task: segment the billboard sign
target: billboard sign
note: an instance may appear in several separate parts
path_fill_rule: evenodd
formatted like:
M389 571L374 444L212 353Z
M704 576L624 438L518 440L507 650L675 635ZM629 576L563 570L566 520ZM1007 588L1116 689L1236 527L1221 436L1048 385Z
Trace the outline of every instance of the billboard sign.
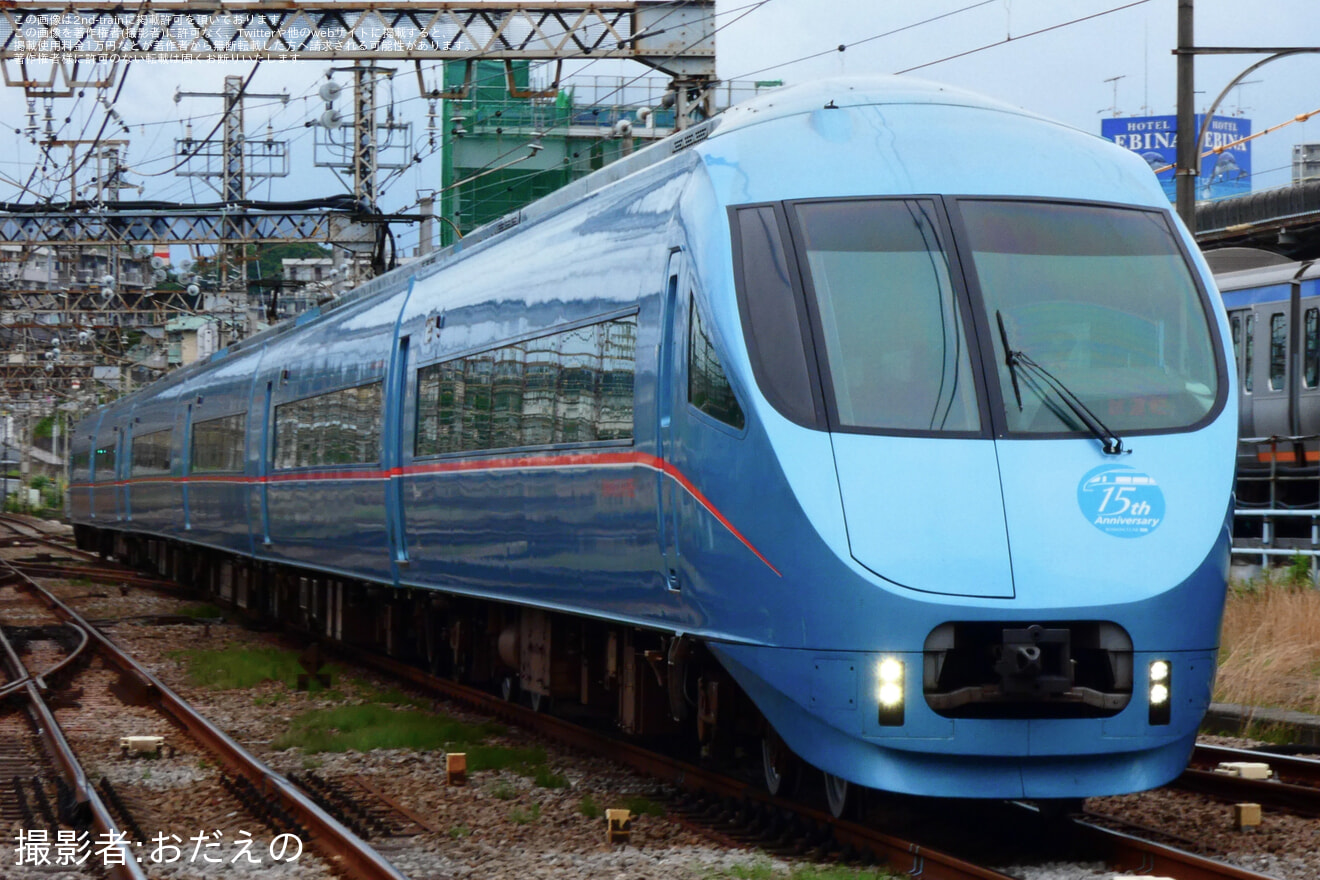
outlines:
M1101 131L1102 136L1138 154L1154 169L1173 165L1176 159L1177 123L1176 115L1139 117L1115 117L1102 120ZM1244 194L1251 191L1251 142L1246 142L1201 159L1201 175L1197 177L1196 198L1200 200L1222 198ZM1212 120L1202 145L1202 153L1251 135L1251 121L1245 118L1216 116ZM1170 168L1157 175L1170 201L1175 201L1174 169ZM1197 114L1195 125L1198 132L1205 118L1203 114Z

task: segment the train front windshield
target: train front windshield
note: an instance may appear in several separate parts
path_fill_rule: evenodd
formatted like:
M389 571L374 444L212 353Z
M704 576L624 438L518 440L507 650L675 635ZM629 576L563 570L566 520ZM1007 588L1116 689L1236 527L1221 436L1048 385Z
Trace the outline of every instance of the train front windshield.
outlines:
M990 405L977 402L982 394L999 410L989 421L1009 435L1070 435L1089 431L1069 395L1118 433L1182 430L1200 423L1215 406L1221 382L1207 304L1165 213L1153 210L1035 200L920 198L799 202L788 208L812 313L831 421L835 430L979 434ZM1005 342L1018 364L1009 367ZM986 395L985 375L997 390Z
M1004 342L1042 366L1116 432L1177 429L1194 425L1212 410L1218 390L1216 361L1206 311L1189 267L1165 216L1160 212L1030 201L962 200L959 207L989 329L1008 431L1034 434L1081 430L1074 412L1055 403L1053 395L1035 386L1012 390L1013 373L1005 361Z

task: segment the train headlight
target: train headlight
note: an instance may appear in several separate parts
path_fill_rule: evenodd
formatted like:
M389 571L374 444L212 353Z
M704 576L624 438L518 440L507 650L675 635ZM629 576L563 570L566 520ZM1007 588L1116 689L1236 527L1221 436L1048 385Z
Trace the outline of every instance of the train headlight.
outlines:
M902 661L892 657L886 657L881 659L877 667L877 696L879 704L878 713L879 724L883 726L901 726L904 721L904 665Z
M1148 693L1148 720L1151 725L1168 725L1171 719L1171 704L1172 672L1170 662L1163 660L1154 660L1149 664Z

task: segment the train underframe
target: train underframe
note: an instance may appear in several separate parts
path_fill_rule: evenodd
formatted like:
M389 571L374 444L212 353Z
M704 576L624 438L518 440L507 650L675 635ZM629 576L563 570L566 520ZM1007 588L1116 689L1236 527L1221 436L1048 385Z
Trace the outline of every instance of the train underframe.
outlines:
M77 547L174 580L232 607L253 621L279 624L308 638L374 651L456 681L502 694L506 698L590 722L615 724L623 733L640 739L683 743L685 756L731 766L759 756L769 729L756 707L699 640L622 624L432 590L399 588L249 558L219 550L161 538L74 525Z

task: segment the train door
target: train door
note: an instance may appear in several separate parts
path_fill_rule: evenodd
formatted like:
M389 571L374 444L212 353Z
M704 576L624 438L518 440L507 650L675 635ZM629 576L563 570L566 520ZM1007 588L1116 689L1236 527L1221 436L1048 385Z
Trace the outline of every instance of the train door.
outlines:
M190 477L192 469L193 402L189 402L186 407L181 427L180 474L182 486L183 527L185 531L192 529L190 510Z
M121 516L124 521L132 521L132 487L131 483L132 469L133 442L135 433L133 411L131 408L120 437L121 449L118 458L118 466L121 474L117 488L117 495L121 499L120 506Z
M1253 335L1260 337L1255 347L1258 355L1254 360L1255 374L1253 378L1253 426L1258 436L1290 436L1292 432L1289 415L1289 327L1288 304L1284 302L1262 303L1257 309L1257 326Z
M678 325L681 300L679 296L680 286L684 281L686 262L682 250L671 251L667 267L661 318L661 340L658 359L656 392L657 418L656 454L663 468L657 475L657 530L663 565L662 574L667 590L675 593L680 591L678 527L678 484L665 473L672 458L674 400L676 392L675 371L678 364Z
M260 542L263 547L271 545L268 495L269 489L268 479L272 455L270 434L272 422L273 381L266 381L261 409L262 419L259 431L259 442L256 466L256 472L258 476L258 495Z
M1302 303L1301 339L1299 345L1301 361L1298 371L1301 386L1298 392L1297 410L1298 430L1301 435L1320 435L1320 408L1316 404L1320 396L1316 389L1320 387L1320 299L1310 299Z
M128 488L126 482L126 477L128 470L126 459L129 449L129 437L131 422L131 417L122 425L117 427L114 439L115 447L114 462L113 466L114 476L110 487L115 500L114 511L116 521L124 521L126 514Z
M1250 308L1229 313L1239 391L1239 437L1257 436L1254 431L1254 422L1252 409L1254 384L1252 378L1255 318Z
M397 341L386 384L385 417L387 427L384 433L385 448L382 465L389 475L385 497L388 539L396 580L399 576L399 569L407 568L410 563L408 549L402 469L407 455L405 421L408 380L408 360L410 336L400 336Z

